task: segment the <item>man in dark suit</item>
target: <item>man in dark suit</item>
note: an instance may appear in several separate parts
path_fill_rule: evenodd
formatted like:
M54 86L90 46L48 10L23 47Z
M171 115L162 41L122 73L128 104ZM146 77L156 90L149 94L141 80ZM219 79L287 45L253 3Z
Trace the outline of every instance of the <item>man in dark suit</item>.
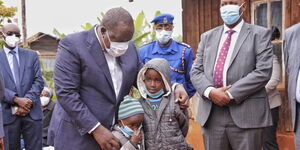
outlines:
M3 126L3 122L2 107L0 103L0 147L3 147L4 142L3 144L4 131ZM5 90L3 76L1 70L0 72L0 101L1 103L4 99L4 94Z
M245 23L242 18L246 8L246 0L221 0L221 15L225 24L209 31L201 35L201 41L198 48L197 57L192 68L191 75L191 81L201 96L199 103L199 109L197 118L202 126L206 150L260 150L262 146L262 135L264 127L272 125L272 120L266 92L265 86L270 78L272 71L272 59L273 55L272 48L270 41L271 37L271 32L265 28Z
M55 106L48 133L48 144L53 145L56 150L74 149L79 150L98 150L102 149L109 150L114 147L118 149L120 147L119 140L110 132L117 118L118 107L124 96L128 94L132 86L136 81L137 74L142 65L139 59L134 43L130 41L134 32L134 24L131 15L124 8L112 8L104 16L100 25L97 25L90 30L69 35L60 41L58 51L54 76L55 82L55 86L58 102ZM181 100L186 100L188 96L184 91L185 98Z
M22 48L17 46L20 36L20 29L14 24L8 24L3 27L2 32L5 42L4 48L0 53L0 59L1 69L5 84L5 98L1 103L3 107L3 119L5 135L4 140L6 150L13 150L20 149L20 136L23 136L25 143L25 148L31 150L41 150L42 146L42 113L40 100L39 96L44 84L42 77L38 56L36 52Z

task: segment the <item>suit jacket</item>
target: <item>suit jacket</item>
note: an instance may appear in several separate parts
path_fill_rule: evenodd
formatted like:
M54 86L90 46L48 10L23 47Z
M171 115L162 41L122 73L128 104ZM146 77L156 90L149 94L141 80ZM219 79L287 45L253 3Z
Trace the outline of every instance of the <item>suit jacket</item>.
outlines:
M257 26L244 23L234 48L227 73L227 85L232 85L232 87L228 90L234 98L233 102L228 105L232 119L239 128L256 128L270 126L272 122L266 91L264 87L270 78L272 70L272 55L273 57L272 47L270 42L271 32L264 28ZM223 26L219 26L201 35L201 41L198 48L197 57L193 65L191 73L191 81L201 96L200 97L197 119L203 127L204 126L209 117L213 102L204 96L204 91L209 87L213 87L213 79L214 65L216 60L218 49L218 44L220 40L223 30Z
M281 69L281 65L279 63L278 59L276 55L274 55L273 60L273 66L271 78L268 82L265 88L266 88L267 94L268 94L268 98L270 106L271 109L280 106L282 102L281 100L281 96L278 90L277 89L277 85L280 83L281 79L281 74L282 76Z
M5 90L3 76L1 70L0 72L0 101L2 102L4 99L4 94ZM3 122L2 107L0 103L0 138L4 137Z
M5 83L5 98L1 103L3 107L3 118L4 124L9 124L13 122L16 118L12 113L11 107L17 105L13 101L14 96L22 97L26 97L32 100L33 104L29 114L33 120L42 120L42 114L40 98L40 94L43 88L44 84L43 78L41 73L40 64L37 53L31 50L26 49L19 47L19 53L20 75L20 84L21 88L20 95L17 95L17 91L13 77L12 72L8 63L8 60L4 51L4 50L0 51L0 61L1 69Z
M63 149L92 150L98 150L100 147L88 132L99 122L108 129L111 129L114 117L117 118L118 107L123 97L129 93L131 86L135 83L137 74L142 65L140 61L134 44L130 41L128 49L125 54L117 58L123 73L123 78L121 87L118 98L116 97L111 76L109 70L108 65L101 46L95 34L94 27L90 30L69 35L60 41L58 49L57 57L54 74L55 86L58 102L54 110L51 122L49 131L48 132L48 142L50 145L54 145L57 150Z
M299 44L300 36L300 23L297 24L289 28L285 31L284 46L285 67L288 74L288 90L287 88L288 94L288 98L291 106L293 127L295 126L296 112L296 93L297 79L300 66L300 60L299 62L300 54L300 50L299 52L300 46L300 42Z

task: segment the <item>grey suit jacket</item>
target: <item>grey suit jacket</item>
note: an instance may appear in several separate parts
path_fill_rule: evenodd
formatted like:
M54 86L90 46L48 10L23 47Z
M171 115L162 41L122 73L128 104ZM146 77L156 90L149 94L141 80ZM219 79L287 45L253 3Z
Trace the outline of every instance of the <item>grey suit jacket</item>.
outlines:
M3 101L4 99L5 88L3 78L2 72L0 70L0 101ZM1 102L0 104L0 138L4 137L3 122L2 109Z
M271 32L264 28L257 26L244 23L233 51L229 66L227 73L227 84L233 86L228 90L234 98L233 102L228 105L232 119L239 128L256 128L270 126L272 122L266 91L264 87L270 78L272 70L272 55L273 57L272 47L270 42ZM217 56L218 46L223 30L223 26L219 26L201 35L201 41L198 48L197 57L193 65L191 72L191 81L201 96L200 97L197 119L203 127L204 126L209 117L213 102L204 96L204 91L209 87L213 87L213 78L214 64Z
M300 23L297 24L287 29L285 33L284 44L284 51L285 65L286 71L288 74L288 98L291 106L292 116L293 128L295 124L296 115L295 117L296 109L296 83L300 66L300 60L299 62L300 54L300 42L299 44L300 36Z

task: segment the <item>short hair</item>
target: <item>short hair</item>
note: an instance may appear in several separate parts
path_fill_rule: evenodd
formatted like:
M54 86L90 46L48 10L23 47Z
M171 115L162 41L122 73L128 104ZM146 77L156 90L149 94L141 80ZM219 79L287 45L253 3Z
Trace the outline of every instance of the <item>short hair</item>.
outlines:
M128 25L133 25L133 19L129 12L123 8L119 7L115 8L113 8L107 11L104 16L100 24L109 29L113 29L117 26L119 22L122 22Z

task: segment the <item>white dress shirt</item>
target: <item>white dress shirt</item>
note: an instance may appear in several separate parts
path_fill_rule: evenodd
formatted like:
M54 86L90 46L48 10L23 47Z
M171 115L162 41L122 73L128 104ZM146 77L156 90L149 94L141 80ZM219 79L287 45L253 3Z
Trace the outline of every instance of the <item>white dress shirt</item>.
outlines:
M226 86L227 72L234 48L240 32L244 23L243 19L240 23L233 28L232 29L232 30L236 31L232 34L231 39L230 47L229 47L227 56L225 61L223 73L223 86ZM228 35L227 31L231 29L229 28L224 24L224 27L220 42L219 44L217 56L215 61L217 61L219 56L220 51ZM209 94L213 88L214 89L216 88L212 87L208 87L204 92L204 96L208 98L209 98ZM229 95L230 99L234 99L231 94L227 91L228 95ZM216 64L215 62L215 66L216 68Z
M9 66L11 70L12 74L15 80L15 78L13 63L13 54L9 53L11 50L4 46L3 48L7 58ZM19 60L19 56L18 47L16 46L13 50L17 53L14 55L16 55L19 66L20 66Z
M104 53L104 55L106 59L110 73L112 80L116 97L117 98L119 94L122 82L123 76L123 74L120 66L116 58L112 56L105 52ZM100 43L101 47L103 48L103 47L99 38L97 31L97 25L94 29L95 33L99 43ZM91 129L88 133L91 134L100 124L100 122L98 122L95 127ZM113 120L112 124L116 123L115 122L115 118L113 118ZM102 50L104 51L104 49L100 49Z
M296 91L296 99L299 104L300 102L300 69L299 67L298 77L297 78Z

